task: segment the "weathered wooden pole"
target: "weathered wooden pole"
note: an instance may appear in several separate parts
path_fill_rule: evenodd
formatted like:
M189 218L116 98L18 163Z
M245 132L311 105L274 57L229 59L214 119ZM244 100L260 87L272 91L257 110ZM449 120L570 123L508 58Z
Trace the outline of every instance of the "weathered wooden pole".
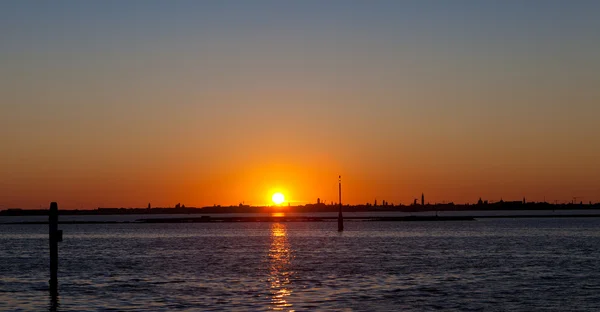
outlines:
M338 231L340 232L344 230L343 219L342 210L341 191L341 176L339 176L339 205L338 224Z
M50 260L50 290L53 294L57 292L57 286L58 282L57 278L58 266L58 242L62 240L62 231L58 231L58 206L56 202L52 202L50 205L49 216L49 238Z

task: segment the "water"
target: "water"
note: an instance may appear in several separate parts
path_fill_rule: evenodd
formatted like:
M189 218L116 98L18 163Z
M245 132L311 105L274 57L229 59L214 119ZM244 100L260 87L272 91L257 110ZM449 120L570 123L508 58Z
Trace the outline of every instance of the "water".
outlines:
M103 310L126 311L208 310L217 311L306 310L377 311L403 310L520 311L592 311L600 309L600 218L533 219L485 219L468 222L347 222L343 234L336 233L336 222L295 223L93 224L60 226L64 231L64 241L59 244L59 296L53 301L48 292L48 254L47 225L0 225L0 311L92 311Z

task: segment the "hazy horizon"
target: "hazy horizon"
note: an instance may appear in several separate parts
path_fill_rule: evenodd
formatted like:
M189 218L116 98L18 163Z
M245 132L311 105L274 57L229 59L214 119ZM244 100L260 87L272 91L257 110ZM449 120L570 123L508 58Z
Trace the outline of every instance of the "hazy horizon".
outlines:
M291 204L337 199L338 174L343 176L344 203L361 204L378 199L408 204L425 192L427 202L475 203L480 197L488 200L569 201L575 196L584 202L600 202L600 18L600 1L491 2L471 1L327 1L278 2L192 1L65 1L51 2L5 1L0 4L0 208L45 208L54 200L61 208L132 207L185 205L192 206L267 204L274 192L282 192Z

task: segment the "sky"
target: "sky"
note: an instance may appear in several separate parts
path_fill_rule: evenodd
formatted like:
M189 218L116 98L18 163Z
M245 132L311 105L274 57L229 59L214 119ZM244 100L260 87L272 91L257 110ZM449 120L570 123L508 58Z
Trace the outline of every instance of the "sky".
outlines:
M342 175L344 203L355 204L378 201L408 204L425 192L426 202L474 203L479 199L545 201L600 201L600 1L313 1L0 1L0 208L45 208L54 200L63 208L173 206L178 203L190 206L269 204L272 193L280 190L291 205L336 200L338 175Z

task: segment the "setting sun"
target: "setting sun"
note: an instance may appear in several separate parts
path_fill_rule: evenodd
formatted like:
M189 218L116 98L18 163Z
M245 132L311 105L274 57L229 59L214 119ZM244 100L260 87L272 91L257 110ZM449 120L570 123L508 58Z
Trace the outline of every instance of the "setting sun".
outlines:
M272 200L274 203L278 205L284 202L285 199L283 194L278 192L279 193L274 193L272 196Z

